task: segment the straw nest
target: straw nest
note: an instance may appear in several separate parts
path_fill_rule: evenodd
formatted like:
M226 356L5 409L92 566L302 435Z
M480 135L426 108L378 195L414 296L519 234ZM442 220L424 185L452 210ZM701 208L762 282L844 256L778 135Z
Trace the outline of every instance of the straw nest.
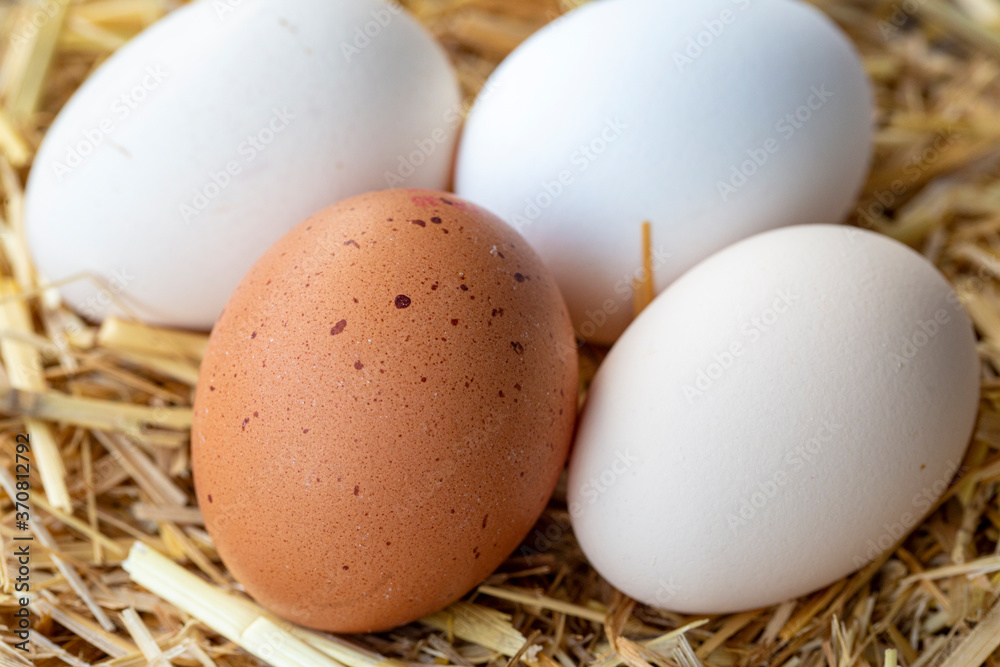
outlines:
M187 446L193 388L205 336L161 331L117 319L95 328L62 307L33 273L21 232L22 189L35 149L62 103L102 59L178 3L167 0L41 0L34 4L0 3L0 191L0 468L3 489L0 665L248 665L253 664L374 666L380 663L579 665L784 665L788 667L878 665L972 667L1000 662L1000 509L997 496L1000 460L1000 188L1000 0L816 0L857 42L878 91L877 161L852 222L895 237L921 250L950 277L978 327L984 377L980 424L958 480L929 518L902 543L862 570L806 598L766 609L719 617L688 617L638 606L603 583L581 554L570 530L562 488L522 548L465 600L418 623L381 635L335 638L287 626L242 596L213 549L193 499ZM573 0L409 0L408 7L437 34L452 54L470 101L496 63L536 29L578 3ZM17 517L13 506L15 437L30 431L33 450L31 653L14 649ZM582 360L584 379L592 376L602 352L587 348Z

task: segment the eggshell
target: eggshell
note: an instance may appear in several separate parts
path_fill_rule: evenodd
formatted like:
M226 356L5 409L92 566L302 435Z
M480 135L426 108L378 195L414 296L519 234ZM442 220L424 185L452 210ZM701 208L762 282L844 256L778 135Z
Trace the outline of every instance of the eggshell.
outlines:
M126 311L155 324L206 330L211 328L239 280L260 254L301 220L340 199L392 185L441 188L449 185L460 108L459 85L441 47L399 7L376 0L248 0L237 3L202 0L178 9L127 44L89 78L62 111L43 142L30 177L25 212L27 234L37 267L50 282L90 275L60 288L69 305L93 321Z
M946 280L921 256L889 238L852 228L820 225L792 227L755 236L717 254L682 277L637 318L610 352L592 384L570 464L568 494L574 531L591 563L612 584L641 602L686 613L724 613L766 606L822 588L878 557L919 523L958 472L976 417L979 389L976 343L971 324Z
M642 277L641 223L651 221L657 292L708 255L755 233L791 224L842 222L866 176L872 147L872 94L862 63L846 37L817 9L796 0L605 0L589 3L544 28L513 52L487 82L469 117L459 150L455 191L495 211L528 239L557 277L580 336L599 343L612 344L632 319L632 280Z
M499 219L467 202L440 192L408 190L362 195L321 212L285 236L257 262L236 291L211 336L197 388L192 455L198 497L208 529L227 567L256 599L285 618L320 629L343 632L384 630L443 608L485 578L520 543L544 508L563 466L572 436L578 382L576 349L568 314L553 278L525 241Z

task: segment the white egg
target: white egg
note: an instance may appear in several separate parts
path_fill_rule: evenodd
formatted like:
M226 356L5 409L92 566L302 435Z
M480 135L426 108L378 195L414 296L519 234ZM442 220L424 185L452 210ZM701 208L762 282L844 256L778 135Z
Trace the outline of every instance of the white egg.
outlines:
M457 80L445 54L428 33L398 7L375 0L200 0L173 12L125 46L94 73L68 103L46 136L30 176L25 213L29 242L39 270L49 282L73 279L61 289L70 305L94 321L123 309L152 323L198 329L211 328L244 273L265 249L301 220L336 201L368 191L396 187L444 188L448 186L462 110Z
M960 469L977 414L979 387L976 342L970 321L945 279L918 253L886 237L844 226L809 225L771 231L740 242L701 263L664 292L632 324L610 352L592 384L570 463L568 493L574 531L591 563L609 582L641 602L681 612L725 613L765 606L809 593L870 562L911 531L931 509Z
M539 31L501 64L472 109L460 147L456 175L457 192L491 209L521 231L557 276L580 336L601 343L613 343L631 319L633 278L642 278L641 223L651 221L656 289L661 290L686 270L720 248L759 232L791 224L843 222L867 173L872 147L872 94L856 50L834 24L815 8L794 0L595 0Z

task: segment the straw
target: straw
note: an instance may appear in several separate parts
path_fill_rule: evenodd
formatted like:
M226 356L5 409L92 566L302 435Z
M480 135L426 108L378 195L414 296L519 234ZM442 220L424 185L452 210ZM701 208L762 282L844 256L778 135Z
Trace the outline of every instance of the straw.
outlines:
M57 289L35 274L23 219L25 177L43 136L70 95L105 58L182 1L167 0L42 0L0 4L0 444L0 486L5 487L0 518L1 666L63 664L84 667L304 665L398 667L419 664L554 667L757 667L973 667L1000 663L1000 211L1000 0L813 0L844 28L861 53L875 89L877 157L848 222L901 239L929 258L954 285L979 334L984 394L979 425L957 482L912 532L870 564L810 595L764 609L714 616L682 614L638 604L614 591L587 562L573 536L563 480L532 535L486 582L449 607L391 632L338 637L291 625L247 598L218 556L195 500L189 450L193 392L208 339L207 332L177 332L122 317L91 324L61 304ZM407 0L404 4L437 35L456 65L468 103L500 60L538 28L582 2L578 0ZM17 536L11 482L15 437L30 435L34 473L30 492L33 588L28 595L34 629L30 653L13 648ZM654 237L648 220L612 220L634 250L637 266L632 307L638 314L654 300L656 267L652 248L671 241ZM586 344L581 347L581 402L606 351ZM815 540L833 539L818 522ZM649 508L654 517L669 509Z

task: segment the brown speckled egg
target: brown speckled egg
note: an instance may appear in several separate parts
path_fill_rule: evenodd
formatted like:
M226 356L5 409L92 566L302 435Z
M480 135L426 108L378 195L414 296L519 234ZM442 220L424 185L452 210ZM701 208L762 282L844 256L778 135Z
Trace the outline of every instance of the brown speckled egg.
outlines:
M307 220L272 247L242 281L212 333L197 389L192 453L198 500L223 563L254 598L284 618L315 628L338 632L376 632L409 622L450 604L483 580L518 546L544 508L565 462L574 426L578 376L576 346L567 309L550 273L524 240L495 216L450 194L414 189L367 194L341 203Z

